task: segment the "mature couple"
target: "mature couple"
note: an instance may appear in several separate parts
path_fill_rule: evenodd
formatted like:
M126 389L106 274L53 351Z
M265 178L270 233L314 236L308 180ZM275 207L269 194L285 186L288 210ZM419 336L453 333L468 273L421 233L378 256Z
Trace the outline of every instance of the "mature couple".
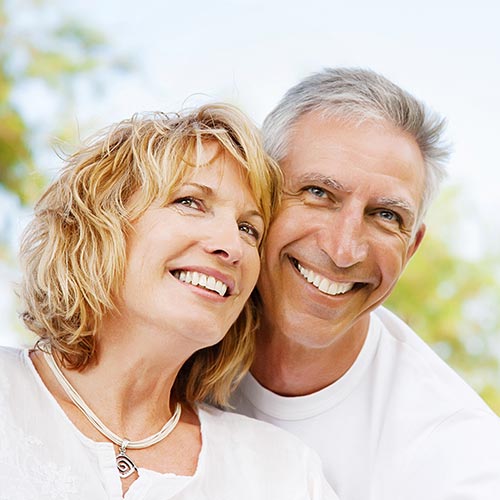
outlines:
M265 153L257 133L245 117L232 107L211 105L180 116L136 116L107 130L71 157L58 180L45 192L25 233L21 254L25 275L22 292L25 323L41 338L35 350L0 350L0 498L143 499L189 498L242 499L340 498L344 500L498 500L500 493L500 422L487 405L398 318L381 306L425 235L423 218L441 180L447 153L441 138L443 122L410 95L373 71L333 68L312 76L291 89L263 123ZM229 401L239 412L274 425L215 409ZM229 392L251 366L234 393Z

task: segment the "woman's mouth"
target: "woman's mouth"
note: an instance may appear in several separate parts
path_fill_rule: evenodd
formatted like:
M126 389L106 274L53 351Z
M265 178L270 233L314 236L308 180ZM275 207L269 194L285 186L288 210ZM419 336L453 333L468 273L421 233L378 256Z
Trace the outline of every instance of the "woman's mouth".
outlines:
M228 287L226 284L212 276L197 272L178 269L178 270L171 271L171 274L180 281L189 284L218 293L221 297L229 296Z

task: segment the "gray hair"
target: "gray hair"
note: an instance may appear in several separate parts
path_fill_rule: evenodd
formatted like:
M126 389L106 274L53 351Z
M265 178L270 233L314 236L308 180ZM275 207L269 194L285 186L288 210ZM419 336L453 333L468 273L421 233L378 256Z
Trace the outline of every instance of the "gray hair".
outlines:
M419 147L425 163L425 183L416 228L420 225L430 204L439 191L439 186L446 174L444 166L449 157L450 147L443 140L443 134L446 124L445 119L433 112L417 99L381 75L373 71L359 68L327 68L310 76L290 89L266 118L263 124L264 145L269 155L279 162L286 158L291 134L297 121L306 113L318 111L326 118L339 118L359 123L363 121L385 121L410 134L414 137Z

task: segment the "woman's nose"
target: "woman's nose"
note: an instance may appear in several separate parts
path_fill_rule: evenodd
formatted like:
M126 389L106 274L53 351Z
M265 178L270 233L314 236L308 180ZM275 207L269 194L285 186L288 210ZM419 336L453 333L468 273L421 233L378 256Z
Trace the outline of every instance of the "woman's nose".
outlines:
M233 221L231 223L220 221L214 221L211 232L205 243L205 250L209 253L215 255L226 263L234 265L239 263L241 261L243 254L243 245L244 243L237 222Z

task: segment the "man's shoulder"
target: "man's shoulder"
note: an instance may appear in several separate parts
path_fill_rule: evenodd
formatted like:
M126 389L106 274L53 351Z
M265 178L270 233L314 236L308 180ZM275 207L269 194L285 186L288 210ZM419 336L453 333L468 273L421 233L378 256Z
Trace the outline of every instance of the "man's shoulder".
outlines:
M386 339L388 336L398 342L405 344L413 349L417 351L421 351L426 354L433 352L431 348L421 338L407 323L394 312L383 306L380 306L371 313L371 322L379 322L383 327L383 333Z
M278 447L281 450L288 450L293 449L307 454L311 450L302 443L303 442L290 433L276 426L260 420L241 414L230 411L224 411L209 405L202 405L200 408L200 419L202 424L209 425L212 433L217 433L219 436L224 435L229 440L235 440L240 443L247 441L252 444L252 447L274 448Z
M432 350L411 327L395 314L386 308L380 306L372 315L372 322L378 323L381 330L380 339L376 357L374 361L374 369L400 382L390 385L402 388L406 392L413 394L413 401L427 402L431 405L433 398L438 407L446 408L450 414L470 408L473 412L477 410L491 412L489 408L473 388L453 369ZM418 400L419 395L424 399Z
M384 407L391 407L390 415L397 419L400 414L414 415L416 420L422 413L421 409L424 404L430 409L426 417L438 421L456 412L469 409L492 413L486 404L474 390L451 368L402 320L386 308L380 307L372 313L367 339L357 359L343 377L317 392L304 397L286 398L273 393L262 386L251 375L247 375L233 396L232 401L238 412L272 421L308 418L329 410L336 415L342 415L344 411L363 410L370 401L384 401Z
M282 498L284 489L298 498L337 498L327 485L323 475L320 461L317 453L307 446L298 438L274 425L242 415L220 410L208 405L200 405L198 409L206 455L210 455L210 464L226 463L229 455L231 469L237 470L241 477L246 477L250 483L267 484L265 488L269 498ZM319 491L323 491L324 496L319 496ZM255 467L256 460L260 466Z

